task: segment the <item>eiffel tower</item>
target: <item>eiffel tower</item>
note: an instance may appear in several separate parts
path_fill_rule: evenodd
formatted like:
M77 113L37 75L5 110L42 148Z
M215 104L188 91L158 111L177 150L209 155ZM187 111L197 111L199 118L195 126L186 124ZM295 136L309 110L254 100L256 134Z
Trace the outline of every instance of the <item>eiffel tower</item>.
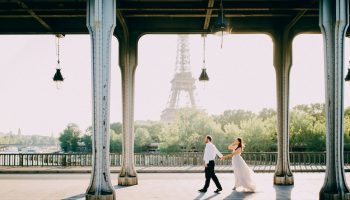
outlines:
M176 110L181 107L188 107L188 105L180 105L186 97L189 102L191 107L196 107L196 104L194 96L194 91L196 88L195 83L196 79L192 75L190 64L189 39L188 35L178 35L177 45L176 60L175 75L171 82L171 91L167 105L166 109L162 111L161 117L161 121L166 122L174 122L176 115ZM184 96L185 93L188 96Z

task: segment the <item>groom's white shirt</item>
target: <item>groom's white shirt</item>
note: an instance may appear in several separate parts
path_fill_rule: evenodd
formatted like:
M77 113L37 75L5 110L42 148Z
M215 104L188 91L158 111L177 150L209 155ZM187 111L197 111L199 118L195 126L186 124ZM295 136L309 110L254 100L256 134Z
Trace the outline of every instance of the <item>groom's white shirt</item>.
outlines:
M216 147L213 143L209 142L208 142L205 147L203 161L204 159L205 164L208 164L210 160L214 160L217 154L220 157L224 156L221 153Z

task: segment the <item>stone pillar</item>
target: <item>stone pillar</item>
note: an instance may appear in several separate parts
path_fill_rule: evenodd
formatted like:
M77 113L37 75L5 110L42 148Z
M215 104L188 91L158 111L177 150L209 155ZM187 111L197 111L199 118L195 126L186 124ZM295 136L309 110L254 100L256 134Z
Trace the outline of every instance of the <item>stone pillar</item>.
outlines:
M344 133L343 128L343 100L344 70L344 43L345 35L348 25L348 0L320 0L320 19L319 24L324 37L325 58L326 104L326 145L327 153L326 174L323 187L320 192L320 199L334 200L337 199L350 199L349 190L346 183L344 175L343 144Z
M87 0L87 25L91 37L92 55L92 94L93 116L93 166L90 184L86 192L86 199L93 200L111 200L115 199L115 192L111 183L109 165L110 165L109 158L109 125L110 103L110 81L111 39L116 23L116 16L115 12L116 8L116 4L115 0L111 0L107 1L103 0Z
M294 180L293 175L290 169L289 154L289 125L288 127L289 119L289 83L290 71L292 63L292 43L293 37L289 36L289 31L283 30L279 31L275 31L272 35L274 46L273 60L276 74L277 106L277 124L278 154L277 163L274 176L274 184L279 185L294 185Z
M134 161L134 92L135 72L137 65L138 41L138 35L125 31L119 38L119 63L121 71L122 79L122 93L123 115L123 148L122 155L123 159L121 171L119 175L118 182L119 185L127 186L136 185L138 184L138 180L137 175L135 168Z

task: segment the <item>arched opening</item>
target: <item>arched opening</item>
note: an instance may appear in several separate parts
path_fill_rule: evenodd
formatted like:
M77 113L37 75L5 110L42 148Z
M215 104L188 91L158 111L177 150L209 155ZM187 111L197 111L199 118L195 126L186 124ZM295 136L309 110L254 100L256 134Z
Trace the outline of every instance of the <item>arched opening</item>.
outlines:
M203 151L203 139L206 134L214 135L216 145L223 151L227 151L227 146L235 137L240 136L246 139L247 151L276 151L276 118L275 113L276 99L275 73L272 61L272 41L269 36L260 34L235 34L226 36L225 35L223 49L220 48L220 38L209 34L206 39L206 66L210 81L206 83L197 82L202 68L203 40L200 35L189 35L189 47L191 74L196 80L196 87L195 94L197 110L186 108L178 109L176 121L171 123L161 122L161 114L167 107L167 102L173 91L171 81L175 76L175 71L178 35L147 35L142 37L139 42L139 56L136 74L135 105L135 152L155 151L166 152L194 152ZM156 151L147 144L157 143Z
M92 118L91 91L91 44L89 35L66 35L60 41L60 54L61 70L64 80L59 90L52 79L55 73L57 58L55 36L49 35L5 35L0 37L1 42L0 53L2 57L0 64L0 69L3 76L0 81L0 90L2 94L2 100L0 117L2 122L0 126L0 144L9 144L22 153L35 152L51 153L56 152L72 152L91 153L91 122ZM118 65L118 41L113 36L112 41L111 98L111 122L121 122L121 94L120 71ZM121 132L111 131L111 149L121 153L121 143L118 139ZM113 140L117 141L118 145L114 144ZM111 123L113 129L116 124Z
M324 78L323 39L321 34L301 34L296 37L293 42L293 65L291 69L290 82L290 121L289 125L290 143L290 150L295 152L302 151L312 151L321 152L325 151L326 136L325 133L325 83Z

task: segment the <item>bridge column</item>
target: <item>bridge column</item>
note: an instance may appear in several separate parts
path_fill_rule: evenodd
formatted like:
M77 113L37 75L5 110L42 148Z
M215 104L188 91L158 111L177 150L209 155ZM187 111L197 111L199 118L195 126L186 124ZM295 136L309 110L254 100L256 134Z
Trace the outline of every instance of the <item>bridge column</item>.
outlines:
M138 35L131 33L124 29L124 33L119 38L119 63L121 71L122 79L122 87L123 121L123 148L122 155L123 159L121 171L119 175L118 182L119 185L129 186L138 184L138 179L134 163L134 92L135 72L137 65L138 41Z
M294 180L293 175L290 169L289 154L289 130L288 126L289 120L289 83L290 71L292 63L292 42L293 38L286 29L281 29L283 30L273 32L272 37L274 44L274 49L273 58L276 75L277 105L277 124L278 154L277 163L274 176L274 184L279 185L294 185Z
M320 192L320 199L334 200L337 199L350 199L350 195L344 175L343 144L344 133L343 126L343 101L344 71L344 45L345 35L348 25L348 9L349 5L348 0L320 0L320 16L319 23L323 35L324 41L325 62L326 100L326 145L327 153L326 174L323 187Z
M115 0L106 1L104 0L88 0L87 17L87 25L91 37L92 55L92 87L93 121L92 125L93 129L93 166L90 184L86 192L86 199L91 200L111 200L115 199L115 192L111 183L109 165L109 134L110 94L110 71L111 49L111 38L116 22L116 16L115 12L116 8L116 4Z

